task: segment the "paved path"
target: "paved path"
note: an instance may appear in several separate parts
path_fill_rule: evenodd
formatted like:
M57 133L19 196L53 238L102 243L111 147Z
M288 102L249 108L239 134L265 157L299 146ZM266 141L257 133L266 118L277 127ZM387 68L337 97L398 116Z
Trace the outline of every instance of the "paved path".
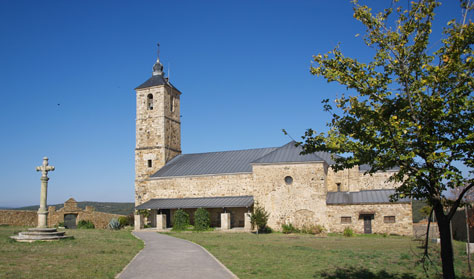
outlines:
M210 254L202 247L186 240L176 238L154 232L132 232L135 236L141 239L145 242L145 247L128 265L117 278L123 279L136 278L157 278L182 279L201 278L216 279L237 278Z

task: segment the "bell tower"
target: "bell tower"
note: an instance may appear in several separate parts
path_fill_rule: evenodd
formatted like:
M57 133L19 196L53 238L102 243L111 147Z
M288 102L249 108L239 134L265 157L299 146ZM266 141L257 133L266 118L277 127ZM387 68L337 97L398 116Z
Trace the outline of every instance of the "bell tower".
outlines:
M181 92L173 86L163 72L163 66L160 61L159 56L159 43L158 45L158 57L153 67L152 77L136 88L136 137L135 160L135 168L136 180L143 180L157 171L162 167L170 160L181 153L180 98Z

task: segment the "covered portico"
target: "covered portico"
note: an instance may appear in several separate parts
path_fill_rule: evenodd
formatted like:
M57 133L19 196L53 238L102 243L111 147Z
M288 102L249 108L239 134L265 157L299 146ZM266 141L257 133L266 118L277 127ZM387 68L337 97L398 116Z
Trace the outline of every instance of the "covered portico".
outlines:
M194 224L194 213L199 208L203 208L209 210L211 222L211 227L219 228L223 230L228 230L232 228L239 227L244 228L244 230L251 230L250 213L254 204L254 200L253 196L224 196L222 197L207 197L185 198L168 198L152 199L140 205L136 206L135 210L150 210L149 219L151 222L151 227L161 230L172 227L174 213L179 209L186 211L190 216L190 223ZM144 228L144 221L142 215L138 214L135 217L135 230Z

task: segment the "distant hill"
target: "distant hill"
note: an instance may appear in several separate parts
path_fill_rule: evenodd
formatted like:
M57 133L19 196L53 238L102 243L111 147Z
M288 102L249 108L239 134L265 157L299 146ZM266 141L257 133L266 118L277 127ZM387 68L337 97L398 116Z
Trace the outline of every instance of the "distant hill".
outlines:
M132 214L134 211L134 203L107 202L98 202L85 201L81 202L77 202L79 208L85 209L86 206L93 206L96 211L115 214L126 215ZM39 205L34 206L29 206L17 208L8 208L14 210L39 210ZM47 205L50 206L55 206L57 210L65 206L62 204L57 204L55 205Z

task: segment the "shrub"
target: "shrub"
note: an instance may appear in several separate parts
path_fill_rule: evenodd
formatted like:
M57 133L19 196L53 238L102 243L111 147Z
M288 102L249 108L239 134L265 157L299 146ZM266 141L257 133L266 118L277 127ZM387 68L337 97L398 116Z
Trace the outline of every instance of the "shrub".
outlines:
M132 225L132 222L131 224L129 216L120 216L118 219L118 221L120 225L121 228L123 228L123 227Z
M282 232L285 234L293 233L297 233L300 231L296 228L290 223L291 224L283 224L282 227Z
M119 230L121 227L120 223L117 218L112 218L109 223L108 226L109 229L115 230Z
M94 229L95 227L93 223L89 220L80 220L77 225L77 228L80 229Z
M326 231L325 227L321 225L311 225L307 226L303 226L302 230L300 230L304 233L316 235L323 233Z
M271 229L267 228L267 222L270 215L270 214L266 212L264 208L260 206L256 203L253 210L253 214L251 216L251 222L252 226L257 228L257 232L264 232L262 233L268 232L269 229L271 233Z
M173 230L178 231L185 230L189 225L189 214L184 211L185 210L179 209L175 212L174 216L173 225Z
M208 230L210 226L210 216L209 212L206 209L200 208L196 210L194 217L194 230L199 231L201 231Z
M354 234L353 230L349 227L346 227L343 232L343 235L346 237L352 237Z

